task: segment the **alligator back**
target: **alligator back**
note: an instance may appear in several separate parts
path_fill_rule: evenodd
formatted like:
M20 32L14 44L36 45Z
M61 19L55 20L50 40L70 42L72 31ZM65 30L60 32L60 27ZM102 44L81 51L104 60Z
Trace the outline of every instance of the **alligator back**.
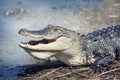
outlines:
M86 56L88 60L86 61L90 62L94 62L95 60L95 58L100 58L100 57L105 55L110 54L114 56L116 59L120 54L120 25L116 25L118 26L112 26L107 28L101 29L103 30L98 30L91 33L88 33L88 34L84 36L84 40L82 46L83 44L83 49L86 53L87 56ZM94 58L94 61L91 60Z

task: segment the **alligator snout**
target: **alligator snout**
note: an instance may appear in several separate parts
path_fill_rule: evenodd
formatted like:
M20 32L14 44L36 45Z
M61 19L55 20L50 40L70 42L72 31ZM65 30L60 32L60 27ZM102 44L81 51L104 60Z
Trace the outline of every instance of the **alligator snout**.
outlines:
M38 38L42 36L40 35L44 32L42 31L43 32L39 31L28 30L23 28L19 30L18 33L24 36L29 36L34 38Z
M23 28L18 31L19 34L27 36L28 35L27 30L28 29L23 29Z

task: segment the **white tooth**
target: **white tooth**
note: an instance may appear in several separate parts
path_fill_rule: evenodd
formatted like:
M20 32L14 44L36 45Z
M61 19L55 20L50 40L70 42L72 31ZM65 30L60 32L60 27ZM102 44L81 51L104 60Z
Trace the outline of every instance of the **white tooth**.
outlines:
M29 46L29 43L27 41L27 46Z

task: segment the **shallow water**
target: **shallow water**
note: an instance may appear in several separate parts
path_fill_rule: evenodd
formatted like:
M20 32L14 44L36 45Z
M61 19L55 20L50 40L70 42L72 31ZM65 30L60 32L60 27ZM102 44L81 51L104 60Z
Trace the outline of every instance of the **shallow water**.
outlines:
M73 29L73 27L82 26L84 25L84 17L77 13L77 8L78 6L95 7L100 7L104 6L104 4L98 0L99 1L83 0L0 0L0 80L16 80L17 78L17 74L24 72L25 68L21 66L32 64L35 63L36 63L37 60L27 54L24 50L19 47L19 42L29 40L27 39L31 39L31 38L20 36L22 35L18 35L18 30L22 28L35 29L40 29L47 26L48 24L52 24L66 27L70 29Z

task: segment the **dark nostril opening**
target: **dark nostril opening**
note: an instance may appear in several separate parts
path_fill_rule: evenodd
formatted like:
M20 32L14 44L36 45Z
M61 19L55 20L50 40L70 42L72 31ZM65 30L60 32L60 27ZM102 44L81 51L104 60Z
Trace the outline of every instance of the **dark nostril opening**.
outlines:
M23 29L23 28L19 30L18 33L21 34L27 32L27 29Z

